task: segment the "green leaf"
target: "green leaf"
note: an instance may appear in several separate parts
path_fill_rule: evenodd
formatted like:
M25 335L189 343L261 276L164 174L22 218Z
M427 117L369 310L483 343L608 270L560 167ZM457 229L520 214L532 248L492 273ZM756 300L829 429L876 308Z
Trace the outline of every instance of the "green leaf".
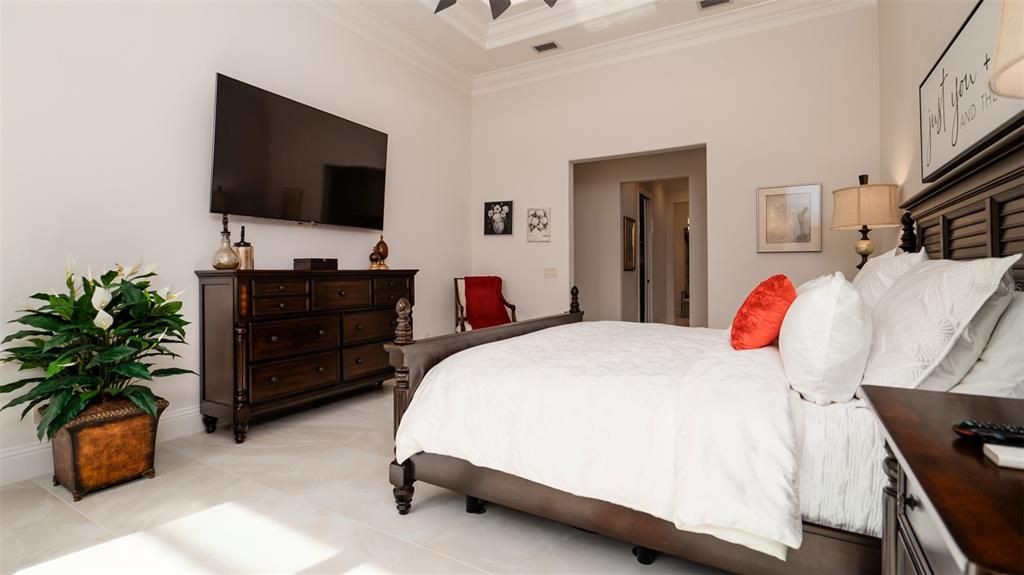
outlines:
M48 438L52 438L62 427L82 412L91 400L98 392L89 392L80 395L74 396L63 409L49 424L45 431ZM42 437L41 430L40 435Z
M109 285L117 275L117 270L115 269L109 271L105 273L101 276L100 281L103 286L109 286Z
M48 335L51 333L47 331L35 330L22 330L11 334L5 337L0 343L7 343L16 340L35 335Z
M147 380L151 380L152 376L146 364L132 362L115 366L112 371L129 378L135 378Z
M11 321L52 332L55 332L65 325L65 321L58 316L39 313L32 313Z
M123 394L130 399L138 408L155 418L157 414L157 401L155 396L148 387L134 385L126 387Z
M46 352L52 350L53 348L63 346L75 340L76 335L71 333L61 333L50 338L43 346L42 352Z
M47 407L44 411L43 416L37 426L37 435L41 440L52 422L64 409L72 398L74 394L69 390L64 390L53 396Z
M188 369L176 368L163 368L152 371L152 377L164 377L168 376L190 374L195 375L199 375L193 371Z
M28 297L30 299L34 299L43 301L48 302L52 294L42 292L38 292Z
M34 377L23 379L1 386L0 387L0 394L12 392L30 383L37 383L46 380L42 377Z
M108 364L115 363L137 352L135 348L124 346L118 346L106 349L97 354L87 365L87 369L100 364Z
M46 400L46 397L40 397L31 401L23 410L19 419L23 420L27 414L31 411L31 409L41 402Z
M95 377L86 375L72 375L57 378L49 379L37 385L30 391L8 402L0 411L4 410L10 407L31 401L37 398L47 398L65 389L74 389L76 386L81 387L97 381Z

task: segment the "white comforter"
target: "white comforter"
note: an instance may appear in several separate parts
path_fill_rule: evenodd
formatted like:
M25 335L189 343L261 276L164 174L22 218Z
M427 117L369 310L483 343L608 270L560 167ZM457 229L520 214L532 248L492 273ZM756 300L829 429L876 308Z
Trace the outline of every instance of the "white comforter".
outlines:
M616 503L672 522L680 529L705 533L784 559L788 548L798 548L802 539L797 465L799 454L787 396L788 386L776 348L738 352L731 348L724 331L619 322L586 322L552 328L500 342L475 347L447 358L428 372L403 419L396 438L396 457L400 463L420 451L451 456L574 494Z

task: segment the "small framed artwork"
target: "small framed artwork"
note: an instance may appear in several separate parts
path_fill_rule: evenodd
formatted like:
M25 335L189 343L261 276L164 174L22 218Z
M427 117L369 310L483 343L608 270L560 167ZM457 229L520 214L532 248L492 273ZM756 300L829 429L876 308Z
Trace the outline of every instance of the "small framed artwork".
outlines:
M484 203L484 235L512 235L513 231L513 201L494 201Z
M623 271L636 271L637 247L637 223L635 219L628 217L624 217L623 224Z
M821 188L819 184L775 187L757 189L757 252L821 252Z
M527 242L551 242L551 208L529 208L527 211Z

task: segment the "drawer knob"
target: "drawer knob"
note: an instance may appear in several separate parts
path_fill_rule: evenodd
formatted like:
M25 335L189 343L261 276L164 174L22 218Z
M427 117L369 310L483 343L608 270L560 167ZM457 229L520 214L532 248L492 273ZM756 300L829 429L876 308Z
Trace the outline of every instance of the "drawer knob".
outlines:
M271 335L269 339L272 343L276 343L279 341L279 337L275 335Z
M912 510L918 507L920 507L921 503L919 499L918 499L912 495L906 495L904 502L907 509Z
M279 285L278 287L279 291L284 291L286 289L284 285Z
M396 298L396 296L394 295L390 295L389 297L389 301L392 302L394 302Z
M322 336L326 334L326 330L324 329L319 329L318 328L317 333L318 336Z
M361 324L356 324L355 326L355 330L358 331L362 331L363 329L363 325Z
M364 361L362 357L358 357L355 359L355 363L358 365L360 365L364 363Z
M317 372L320 373L322 373L326 371L326 368L323 366L318 366L317 368Z
M395 283L394 281L389 281L388 283L389 287L394 287Z
M348 294L347 293L346 290L339 290L338 293L339 296L344 297Z
M286 304L282 302L283 303L279 303L278 306L280 309L284 309L286 308Z
M269 382L272 383L276 383L279 381L279 377L277 376L272 376L269 378Z

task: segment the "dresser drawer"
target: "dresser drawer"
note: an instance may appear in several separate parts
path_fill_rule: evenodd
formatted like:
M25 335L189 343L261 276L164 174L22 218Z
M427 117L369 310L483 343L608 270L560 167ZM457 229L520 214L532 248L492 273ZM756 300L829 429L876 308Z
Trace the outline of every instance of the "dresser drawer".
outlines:
M373 279L374 295L374 305L388 305L393 306L400 298L404 297L409 298L410 294L409 279L405 277L382 277Z
M373 311L348 313L344 314L342 318L342 327L343 341L345 345L367 341L393 338L395 326L395 312L389 309Z
M256 403L276 397L290 394L325 385L339 382L339 358L338 351L335 351L251 368L251 400Z
M264 316L293 313L299 313L308 311L308 298L305 296L289 296L285 297L265 298L257 298L253 300L253 316Z
M308 287L307 281L303 280L254 280L252 283L252 292L254 297L272 296L281 295L303 295L307 293Z
M370 279L361 279L314 280L313 295L313 309L319 310L352 308L369 306L371 302L371 296Z
M926 565L918 566L917 573L957 573L963 571L958 566L940 531L939 522L934 510L923 495L923 491L914 478L905 473L905 492L899 512L906 520L901 526L909 524L911 532L904 534L915 542L924 556Z
M336 315L281 321L253 324L251 330L251 361L257 361L337 347L339 343L339 323Z
M382 342L344 349L342 352L344 380L351 380L361 376L385 370L390 368L389 359Z

